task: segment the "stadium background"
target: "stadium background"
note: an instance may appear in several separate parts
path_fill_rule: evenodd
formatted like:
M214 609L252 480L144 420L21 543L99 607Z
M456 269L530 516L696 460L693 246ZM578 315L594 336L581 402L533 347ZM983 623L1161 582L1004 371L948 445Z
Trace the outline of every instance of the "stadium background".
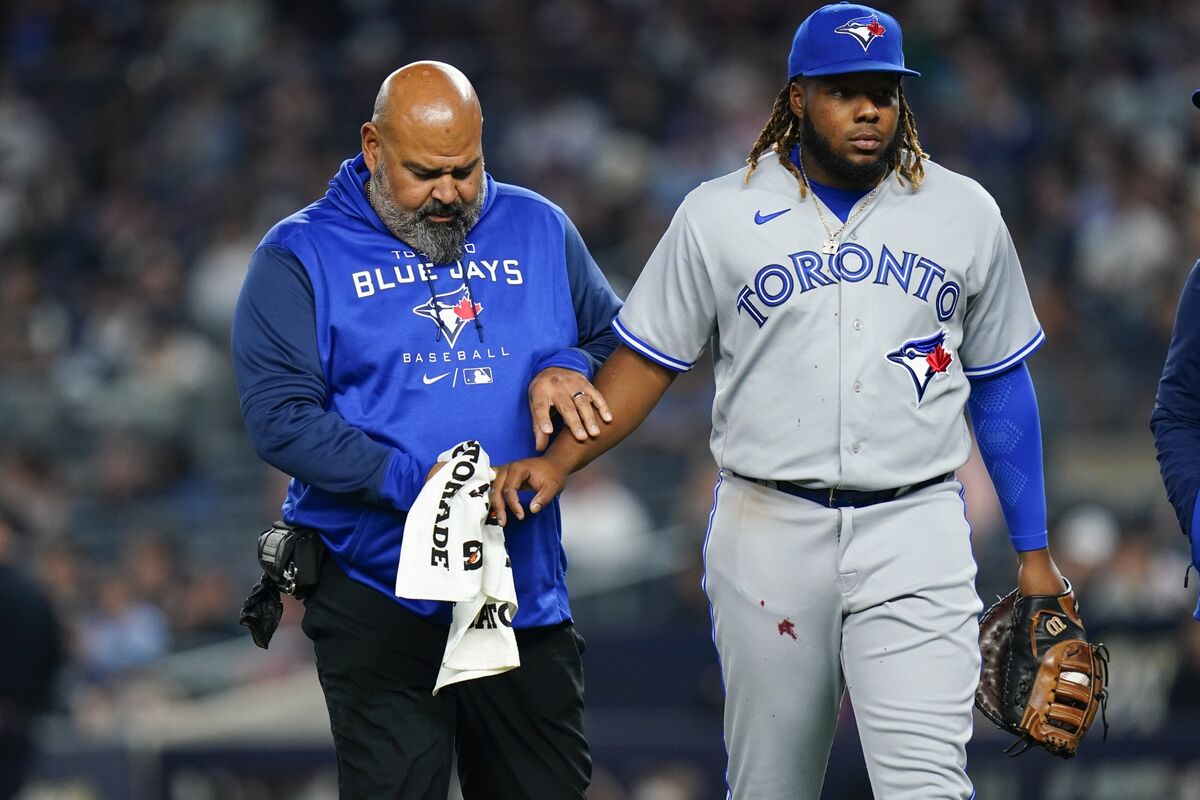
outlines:
M611 281L624 294L684 194L701 180L739 168L785 78L783 64L794 26L818 3L757 0L441 0L437 2L212 0L8 0L0 11L0 498L19 534L17 560L46 584L67 627L71 650L51 714L39 727L42 756L24 798L172 798L333 798L332 760L324 712L294 604L271 651L257 651L236 621L237 606L254 579L254 535L277 514L284 478L257 461L242 430L228 361L228 325L249 253L270 224L319 195L342 159L352 156L381 78L397 66L424 57L454 62L474 80L485 110L485 152L492 175L539 190L570 213ZM1077 761L1063 764L1035 752L1012 762L998 753L1007 742L982 721L970 755L981 798L1200 798L1200 755L1200 624L1189 621L1197 584L1183 588L1188 551L1159 484L1147 422L1181 283L1200 250L1200 115L1187 98L1200 83L1200 5L1191 0L917 0L885 4L905 24L907 61L926 76L906 83L924 146L940 163L978 179L998 200L1016 242L1049 343L1030 360L1043 414L1054 554L1076 584L1089 624L1113 650L1112 730L1106 744L1094 730ZM680 380L632 439L575 478L564 502L578 625L588 639L589 725L598 770L592 797L679 800L721 797L720 684L697 576L714 472L706 441L712 378L704 365ZM964 471L984 598L1007 590L1016 567L985 472L973 461ZM848 708L830 766L829 798L868 798Z

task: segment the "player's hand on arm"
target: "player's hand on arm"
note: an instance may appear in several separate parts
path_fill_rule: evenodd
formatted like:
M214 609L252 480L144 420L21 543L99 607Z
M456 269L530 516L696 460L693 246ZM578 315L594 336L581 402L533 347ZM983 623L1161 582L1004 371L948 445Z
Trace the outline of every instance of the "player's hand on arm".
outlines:
M536 449L541 452L547 448L553 428L550 417L552 409L557 411L574 437L581 442L600 434L599 420L610 423L612 416L603 394L582 374L574 370L560 367L549 367L538 372L530 384L528 392Z
M578 470L622 440L644 420L673 381L677 373L646 359L622 345L607 360L596 377L595 389L607 399L606 410L610 410L605 426L592 436L557 436L542 458L522 460L497 468L498 477L493 483L491 495L492 508L503 525L509 511L519 519L524 519L524 511L516 493L523 489L535 490L536 494L530 504L530 512L537 513L565 487L566 476Z
M497 523L502 526L506 525L509 510L519 520L524 520L525 513L517 493L521 490L532 490L536 493L530 504L530 512L537 513L565 488L568 472L562 465L548 457L524 459L495 468L496 474L491 491L491 507L497 518Z
M1018 574L1018 586L1020 594L1025 597L1039 595L1057 596L1065 592L1066 586L1061 573L1050 555L1048 548L1019 552L1020 564Z

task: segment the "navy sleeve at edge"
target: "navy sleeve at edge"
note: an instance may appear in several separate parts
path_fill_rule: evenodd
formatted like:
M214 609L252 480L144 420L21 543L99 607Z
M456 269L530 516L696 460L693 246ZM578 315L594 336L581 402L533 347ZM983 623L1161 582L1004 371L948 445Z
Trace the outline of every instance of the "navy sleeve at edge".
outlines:
M1197 536L1192 524L1200 481L1200 261L1193 266L1183 289L1150 423L1156 446L1158 462L1169 500L1174 508L1183 532L1190 537Z
M536 364L535 373L549 367L558 366L577 370L591 378L616 347L618 340L610 325L620 308L621 303L591 255L573 223L563 215L566 268L578 329L578 346L552 355Z
M261 458L285 473L325 491L349 495L364 502L407 510L423 482L425 473L408 454L373 440L335 413L326 410L326 386L318 352L313 291L304 267L294 255L282 248L266 246L255 251L235 311L232 333L233 362L243 415L253 446Z
M1047 547L1047 520L1040 422L1034 387L1027 367L1023 361L999 374L972 379L968 407L978 446L998 496L1014 549L1020 552Z

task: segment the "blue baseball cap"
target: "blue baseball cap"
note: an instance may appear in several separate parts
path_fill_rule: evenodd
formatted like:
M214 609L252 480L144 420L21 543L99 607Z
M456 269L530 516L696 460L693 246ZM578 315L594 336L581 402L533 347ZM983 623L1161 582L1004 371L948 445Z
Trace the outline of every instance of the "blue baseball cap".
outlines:
M788 77L830 75L863 72L887 72L919 77L920 73L904 67L901 27L894 17L866 6L843 2L824 6L805 19L796 31L788 61Z

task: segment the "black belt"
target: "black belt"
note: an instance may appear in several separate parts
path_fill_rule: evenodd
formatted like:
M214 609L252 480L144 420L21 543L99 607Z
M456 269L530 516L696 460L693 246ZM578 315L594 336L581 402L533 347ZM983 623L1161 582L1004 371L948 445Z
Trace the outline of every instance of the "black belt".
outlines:
M726 469L725 471L737 477L831 508L854 507L864 507L891 500L954 478L954 473L948 473L908 486L892 489L868 491L845 489L815 489L803 487L793 482L751 478Z

